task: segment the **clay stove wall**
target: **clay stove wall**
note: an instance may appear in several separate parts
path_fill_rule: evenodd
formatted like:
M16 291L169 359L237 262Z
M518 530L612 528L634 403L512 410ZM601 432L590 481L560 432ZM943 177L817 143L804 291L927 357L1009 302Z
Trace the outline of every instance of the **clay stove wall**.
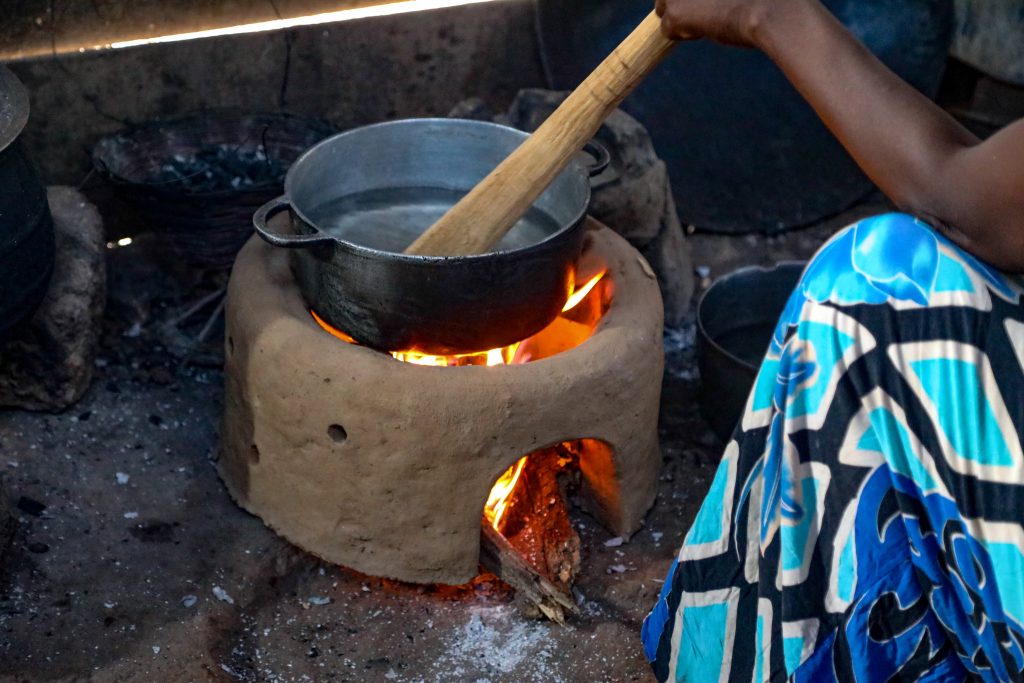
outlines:
M497 477L526 453L572 438L595 438L609 447L585 454L580 462L590 508L613 534L628 538L639 529L654 499L661 462L657 433L660 380L663 374L661 303L654 274L642 257L610 229L591 224L587 245L608 266L615 289L613 302L594 334L578 347L533 363L494 367L436 368L402 364L383 354L339 341L317 328L303 303L284 253L253 237L240 254L231 276L226 313L225 411L219 451L220 473L236 501L291 541L327 560L368 574L415 582L461 584L477 574L481 519L487 495Z

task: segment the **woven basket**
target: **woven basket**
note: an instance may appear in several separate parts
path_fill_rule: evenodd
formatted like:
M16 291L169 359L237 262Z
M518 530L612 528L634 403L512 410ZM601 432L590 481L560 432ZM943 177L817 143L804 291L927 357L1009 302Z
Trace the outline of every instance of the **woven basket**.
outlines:
M284 174L290 164L308 148L337 131L324 121L279 113L246 113L224 110L213 110L189 114L180 118L134 126L99 141L93 151L93 163L98 173L113 185L118 196L137 211L165 246L185 262L201 268L229 269L238 251L252 233L252 215L259 206L282 193ZM241 187L198 187L189 179L166 179L168 163L193 157L221 145L250 158L257 154L264 156L269 167L275 166L271 176Z

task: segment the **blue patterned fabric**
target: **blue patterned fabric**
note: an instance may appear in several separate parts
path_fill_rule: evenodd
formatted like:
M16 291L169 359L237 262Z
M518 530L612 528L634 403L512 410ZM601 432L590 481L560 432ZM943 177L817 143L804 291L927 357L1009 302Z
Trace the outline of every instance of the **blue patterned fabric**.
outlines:
M760 683L766 681L1018 681L1024 679L1024 427L1024 308L1020 283L984 265L911 216L890 214L862 221L834 236L809 264L778 325L743 416L642 633L645 650L659 681Z

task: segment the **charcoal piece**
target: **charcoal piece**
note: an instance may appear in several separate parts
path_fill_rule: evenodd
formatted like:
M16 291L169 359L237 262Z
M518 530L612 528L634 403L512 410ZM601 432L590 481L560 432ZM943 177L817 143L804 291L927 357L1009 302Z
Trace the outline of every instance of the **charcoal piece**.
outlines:
M39 517L47 507L45 504L27 496L21 496L17 503L17 508L21 511L32 516Z

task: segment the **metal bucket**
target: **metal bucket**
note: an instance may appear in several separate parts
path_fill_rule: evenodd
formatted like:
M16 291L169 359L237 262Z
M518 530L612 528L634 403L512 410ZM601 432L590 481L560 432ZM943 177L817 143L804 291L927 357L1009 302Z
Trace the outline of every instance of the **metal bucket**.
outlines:
M754 267L737 270L717 280L702 296L697 308L697 353L702 382L700 401L702 412L713 430L723 442L728 441L740 419L779 318L806 265L798 262L786 262L769 269Z

